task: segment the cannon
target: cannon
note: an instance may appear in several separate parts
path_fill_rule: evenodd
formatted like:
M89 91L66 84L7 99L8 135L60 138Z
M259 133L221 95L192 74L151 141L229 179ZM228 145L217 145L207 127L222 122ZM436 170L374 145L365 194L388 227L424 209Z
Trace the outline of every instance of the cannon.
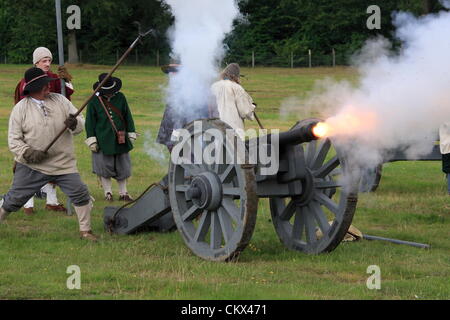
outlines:
M405 161L442 161L442 155L440 151L439 141L439 137L437 135L433 140L429 139L423 140L429 143L431 147L431 151L423 155L412 158L407 154L406 150L408 149L407 146L392 150L386 153L385 158L382 164L380 164L374 168L369 168L362 172L360 182L359 188L359 192L363 193L376 191L380 183L382 175L383 164L392 162Z
M243 148L237 148L215 137L209 137L211 129L228 137L231 127L217 119L201 119L184 127L189 136L174 147L172 155L178 146L182 156L192 162L187 163L171 161L168 173L161 181L150 188L131 206L122 208L106 207L104 215L105 228L116 234L130 234L149 226L156 228L168 229L175 224L185 243L194 254L206 260L219 261L234 261L248 244L255 228L259 198L269 198L271 219L279 239L287 248L310 254L318 254L334 250L343 239L351 223L356 209L358 182L350 178L351 166L331 139L319 139L312 130L321 119L308 119L297 122L289 131L256 137L246 140ZM213 161L195 161L192 151L197 141L201 152L211 151ZM267 154L278 161L276 168L267 170L269 165L261 160L261 150L268 150ZM252 149L258 151L256 161L249 161ZM227 156L245 161L225 162ZM241 141L234 133L233 142ZM201 130L195 130L199 123Z

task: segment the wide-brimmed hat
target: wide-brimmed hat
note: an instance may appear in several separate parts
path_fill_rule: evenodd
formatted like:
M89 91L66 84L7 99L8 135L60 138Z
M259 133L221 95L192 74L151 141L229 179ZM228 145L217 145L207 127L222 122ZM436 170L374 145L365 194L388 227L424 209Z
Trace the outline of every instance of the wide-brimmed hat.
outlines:
M36 67L32 67L34 68L31 68L26 71L24 76L25 80L25 85L23 93L24 95L28 95L33 92L38 92L48 83L52 81L59 80L56 78L52 78L47 75L42 69Z
M99 90L100 95L111 94L113 94L119 92L122 86L122 81L118 78L114 77L110 77ZM104 73L99 75L99 81L97 82L93 85L93 89L96 90L98 86L104 79L107 75L107 73Z
M180 65L178 64L172 63L174 64L170 64L162 66L161 69L165 74L178 72L179 71Z
M241 77L240 72L240 68L239 64L235 63L230 63L230 64L226 66L226 68L222 71L221 78L224 79L228 79L237 82L239 82L239 78Z

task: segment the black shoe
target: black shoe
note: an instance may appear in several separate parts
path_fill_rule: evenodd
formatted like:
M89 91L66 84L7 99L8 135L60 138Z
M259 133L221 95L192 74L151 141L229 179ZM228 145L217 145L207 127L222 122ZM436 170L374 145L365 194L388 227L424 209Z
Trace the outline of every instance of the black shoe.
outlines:
M134 201L129 195L128 193L124 195L120 195L119 200L121 201L130 202Z

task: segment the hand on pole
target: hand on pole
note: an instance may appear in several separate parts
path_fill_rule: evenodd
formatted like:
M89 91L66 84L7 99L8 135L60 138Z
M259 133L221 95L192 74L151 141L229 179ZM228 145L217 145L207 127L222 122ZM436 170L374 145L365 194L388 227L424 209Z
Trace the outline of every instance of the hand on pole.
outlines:
M78 122L75 115L74 114L70 114L68 118L66 119L64 123L70 130L74 131L76 129Z
M59 66L58 69L58 74L59 78L65 80L67 82L71 82L73 78L71 74L68 72L66 67L64 66Z
M32 164L38 164L45 160L48 156L49 155L45 152L38 150L36 150L30 147L24 152L23 157L26 161L27 163Z

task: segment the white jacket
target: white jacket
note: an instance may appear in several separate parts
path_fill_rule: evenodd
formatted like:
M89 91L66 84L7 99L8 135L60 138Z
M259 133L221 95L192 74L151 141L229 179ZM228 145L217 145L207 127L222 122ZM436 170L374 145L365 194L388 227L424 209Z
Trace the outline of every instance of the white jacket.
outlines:
M212 85L211 90L216 99L217 107L220 119L221 120L229 125L235 130L236 130L240 137L243 138L244 124L244 119L254 120L254 116L253 112L255 108L251 96L245 91L241 85L230 80L221 80L216 82Z

